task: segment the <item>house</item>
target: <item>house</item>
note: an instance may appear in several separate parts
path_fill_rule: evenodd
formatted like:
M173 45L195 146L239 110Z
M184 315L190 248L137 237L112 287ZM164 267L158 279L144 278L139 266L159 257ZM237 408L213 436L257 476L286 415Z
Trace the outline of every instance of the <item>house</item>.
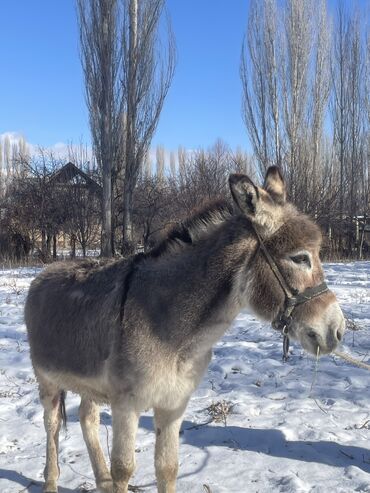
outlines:
M69 162L61 168L54 172L49 179L50 182L52 182L69 186L75 186L84 188L88 188L98 195L102 194L102 188L97 182L71 162Z

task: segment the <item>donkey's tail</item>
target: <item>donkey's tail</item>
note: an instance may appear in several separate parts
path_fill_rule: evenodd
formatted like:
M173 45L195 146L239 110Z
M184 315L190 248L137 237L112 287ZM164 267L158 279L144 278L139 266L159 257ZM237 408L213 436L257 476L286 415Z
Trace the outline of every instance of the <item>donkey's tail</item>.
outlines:
M63 426L66 430L67 424L67 418L66 409L65 405L66 391L62 390L60 394L60 412L62 420Z

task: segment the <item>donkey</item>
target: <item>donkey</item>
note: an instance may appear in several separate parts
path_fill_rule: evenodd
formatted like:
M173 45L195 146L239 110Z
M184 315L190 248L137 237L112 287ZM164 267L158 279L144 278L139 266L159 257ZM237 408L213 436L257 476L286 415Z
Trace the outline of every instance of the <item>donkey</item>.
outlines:
M258 187L245 175L231 175L229 181L233 203L232 207L223 202L210 206L175 228L161 244L150 252L104 264L89 262L51 265L32 282L25 307L25 316L33 365L38 382L47 437L47 448L44 492L57 493L58 465L58 440L65 390L81 394L80 420L98 489L105 493L126 493L135 465L135 440L140 412L153 407L156 433L155 465L158 493L175 493L178 462L179 430L188 400L200 381L211 358L213 345L225 332L240 310L247 307L262 319L275 322L310 353L329 353L336 347L344 332L344 318L334 295L323 283L323 272L319 257L321 237L318 227L286 201L285 183L277 167L271 167L267 172L263 188ZM111 403L113 437L110 472L106 464L98 438L99 416L98 403Z

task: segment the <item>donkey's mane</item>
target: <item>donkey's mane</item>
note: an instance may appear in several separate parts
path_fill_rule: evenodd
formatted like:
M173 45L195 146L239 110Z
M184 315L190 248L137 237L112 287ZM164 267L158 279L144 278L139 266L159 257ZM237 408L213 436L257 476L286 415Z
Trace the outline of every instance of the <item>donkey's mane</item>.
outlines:
M232 206L225 200L217 200L208 203L199 209L194 211L192 215L183 221L175 224L169 231L164 239L147 254L152 258L157 258L168 252L181 249L187 246L194 244L211 232L218 225L231 217L233 210Z

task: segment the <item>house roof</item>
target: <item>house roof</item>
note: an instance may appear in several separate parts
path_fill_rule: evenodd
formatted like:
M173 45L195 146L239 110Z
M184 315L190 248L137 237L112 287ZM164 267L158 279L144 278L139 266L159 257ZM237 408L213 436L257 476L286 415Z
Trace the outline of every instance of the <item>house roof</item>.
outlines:
M81 179L80 185L81 183L97 192L101 192L102 188L99 184L84 172L71 162L69 162L51 175L50 180L59 183L67 183L72 181L77 177Z

